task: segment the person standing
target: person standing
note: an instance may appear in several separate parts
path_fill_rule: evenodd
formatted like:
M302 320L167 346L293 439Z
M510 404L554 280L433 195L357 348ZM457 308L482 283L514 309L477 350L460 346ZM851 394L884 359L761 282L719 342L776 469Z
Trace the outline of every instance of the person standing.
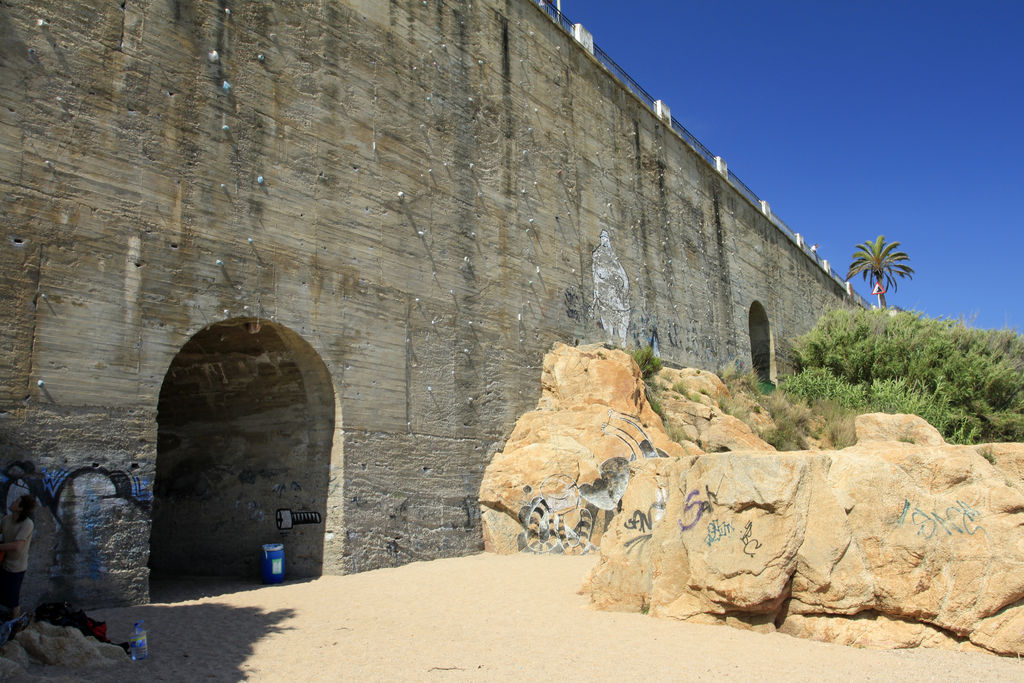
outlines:
M27 569L30 544L34 531L34 523L30 515L35 507L35 499L26 493L14 501L10 507L10 513L0 521L0 530L3 540L0 544L0 551L6 552L0 567L0 604L10 610L12 619L20 616L20 596L21 586Z

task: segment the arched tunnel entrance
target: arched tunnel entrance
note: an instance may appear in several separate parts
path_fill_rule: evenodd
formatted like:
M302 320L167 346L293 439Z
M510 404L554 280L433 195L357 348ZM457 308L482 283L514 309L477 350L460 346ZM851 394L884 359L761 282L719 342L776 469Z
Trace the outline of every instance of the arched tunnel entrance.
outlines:
M312 347L288 328L265 321L234 319L210 325L193 336L173 359L162 384L158 407L158 440L149 565L154 578L173 576L257 577L260 573L262 544L284 542L286 571L288 577L317 576L323 572L324 524L297 526L283 539L276 525L277 509L317 513L325 520L335 407L333 388L327 368Z
M748 321L752 361L752 365L761 383L774 383L776 376L773 337L767 314L762 304L755 300L750 307Z

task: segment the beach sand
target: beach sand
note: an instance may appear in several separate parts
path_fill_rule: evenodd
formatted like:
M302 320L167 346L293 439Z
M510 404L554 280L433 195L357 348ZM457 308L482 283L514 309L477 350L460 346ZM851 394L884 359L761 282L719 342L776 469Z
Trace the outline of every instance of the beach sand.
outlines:
M481 555L417 563L396 568L271 585L180 581L154 590L153 605L91 610L90 616L106 621L112 641L126 640L134 621L144 619L149 635L150 658L86 672L37 667L15 680L186 681L484 680L489 681L558 680L614 681L629 680L881 680L1024 681L1024 661L992 655L920 649L896 651L865 650L803 640L779 634L764 635L723 626L702 626L637 614L596 611L577 590L597 556Z

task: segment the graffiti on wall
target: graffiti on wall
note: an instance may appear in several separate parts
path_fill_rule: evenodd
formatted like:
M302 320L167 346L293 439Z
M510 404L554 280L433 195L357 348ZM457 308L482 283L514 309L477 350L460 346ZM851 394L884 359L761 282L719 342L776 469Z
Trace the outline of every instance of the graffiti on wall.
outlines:
M518 543L520 550L541 553L560 553L583 554L596 548L591 542L598 510L615 514L629 481L629 463L640 458L668 457L665 452L654 447L639 421L639 417L609 409L608 418L602 425L603 434L617 438L628 450L628 455L610 457L600 464L598 478L591 482L580 484L577 479L565 474L551 475L544 479L536 490L527 484L523 490L526 498L520 502L518 517L523 528L519 535Z
M624 342L629 328L630 314L628 277L613 248L607 231L603 230L600 237L600 244L592 253L593 282L594 286L593 315L608 336Z
M41 468L37 470L33 463L26 461L15 461L6 465L0 473L0 499L7 505L19 496L28 493L35 497L39 505L49 510L59 525L63 523L60 514L60 505L62 493L70 488L77 479L89 476L105 478L110 485L103 497L122 499L147 512L151 510L153 495L151 482L147 479L118 470L107 469L96 464L71 470L59 468Z

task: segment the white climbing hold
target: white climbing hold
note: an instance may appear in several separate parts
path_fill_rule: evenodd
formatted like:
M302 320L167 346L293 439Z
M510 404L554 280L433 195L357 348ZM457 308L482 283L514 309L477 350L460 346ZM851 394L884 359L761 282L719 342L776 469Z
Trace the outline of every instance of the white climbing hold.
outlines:
M231 89L231 84L226 80L222 82L222 90L226 93L230 93Z
M256 180L257 180L257 183L262 185L263 184L265 183L265 180L263 176L261 175L259 175Z
M219 59L219 54L217 50L211 50L208 54L208 60L211 62L217 62Z

